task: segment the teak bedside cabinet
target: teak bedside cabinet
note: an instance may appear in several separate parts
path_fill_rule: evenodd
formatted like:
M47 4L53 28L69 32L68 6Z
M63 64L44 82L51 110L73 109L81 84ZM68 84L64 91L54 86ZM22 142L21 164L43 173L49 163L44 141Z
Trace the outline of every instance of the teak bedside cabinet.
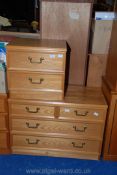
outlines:
M7 49L7 76L8 80L9 94L10 98L30 99L51 100L62 100L64 97L64 88L65 76L66 54L66 41L50 40L26 39L17 38L8 44Z

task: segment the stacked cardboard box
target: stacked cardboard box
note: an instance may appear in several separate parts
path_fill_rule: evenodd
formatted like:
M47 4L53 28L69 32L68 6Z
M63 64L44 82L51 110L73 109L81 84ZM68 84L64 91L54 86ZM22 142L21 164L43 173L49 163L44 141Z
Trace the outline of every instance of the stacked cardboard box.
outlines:
M105 16L99 19L96 18L92 23L91 39L90 50L89 59L87 79L87 86L94 87L101 87L102 81L102 77L105 73L105 69L108 55L109 51L109 47L110 43L112 29L113 23L113 19L110 19L111 16L106 13L107 14L105 18ZM103 14L104 13L101 13L102 16ZM106 17L110 16L109 17L109 18ZM100 15L100 13L98 14ZM105 12L104 14L105 15Z

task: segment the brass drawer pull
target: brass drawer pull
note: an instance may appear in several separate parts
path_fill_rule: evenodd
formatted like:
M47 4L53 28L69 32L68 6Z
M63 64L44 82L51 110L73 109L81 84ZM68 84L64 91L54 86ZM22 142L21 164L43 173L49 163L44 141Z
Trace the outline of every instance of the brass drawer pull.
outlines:
M83 143L80 145L76 145L76 143L74 142L72 142L73 147L76 148L83 148L85 145L85 143Z
M77 128L78 127L74 126L73 127L76 132L85 132L87 128L88 127L83 127L83 129L82 130Z
M76 110L74 111L77 117L78 116L87 116L88 112L89 111L87 111L83 113L81 113Z
M36 141L30 141L30 139L28 137L26 140L28 144L35 145L37 145L38 144L40 140L36 139Z
M31 57L28 57L28 61L29 60L31 64L41 64L43 62L44 58L42 56L39 61L33 61Z
M40 124L38 123L37 122L35 126L30 126L30 125L27 121L26 124L28 128L37 129L38 128Z
M29 113L38 113L40 109L41 108L36 108L36 110L34 111L32 111L28 108L30 107L25 107L26 111Z
M33 79L29 77L29 81L33 84L43 84L41 83L45 80L42 78L40 78L39 82L35 82L32 80Z

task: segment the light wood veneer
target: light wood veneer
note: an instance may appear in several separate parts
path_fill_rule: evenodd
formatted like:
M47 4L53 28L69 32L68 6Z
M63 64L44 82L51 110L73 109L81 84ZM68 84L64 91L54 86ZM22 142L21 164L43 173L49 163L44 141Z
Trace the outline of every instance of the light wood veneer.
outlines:
M6 94L0 94L0 154L6 153L10 153L10 149L9 140L10 139L9 136L9 130L8 111L7 96Z
M10 98L32 99L53 100L62 100L64 97L64 88L65 76L66 54L66 42L64 41L51 40L25 39L18 38L8 44L7 49L7 63L8 73L7 71L8 85Z
M69 86L64 100L60 101L26 100L13 99L9 99L10 123L11 143L12 153L26 154L47 155L56 156L62 156L93 159L100 159L103 136L107 107L105 100L100 89L80 87L74 86Z

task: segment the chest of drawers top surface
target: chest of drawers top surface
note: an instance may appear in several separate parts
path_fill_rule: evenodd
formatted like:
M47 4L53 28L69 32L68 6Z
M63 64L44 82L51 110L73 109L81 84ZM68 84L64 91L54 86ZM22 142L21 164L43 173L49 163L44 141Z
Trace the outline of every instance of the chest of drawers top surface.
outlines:
M32 49L39 51L61 51L65 52L66 50L66 42L63 40L48 40L44 39L44 40L39 39L41 40L37 39L31 39L25 38L27 39L23 38L16 38L16 39L9 43L7 47L8 51L10 49L29 49L34 50Z
M70 85L70 87L69 85L66 93L64 102L69 104L69 103L73 104L82 105L91 105L92 107L97 105L98 106L106 106L107 108L107 105L104 97L100 88L89 88L91 87L87 88L89 87L76 86Z

